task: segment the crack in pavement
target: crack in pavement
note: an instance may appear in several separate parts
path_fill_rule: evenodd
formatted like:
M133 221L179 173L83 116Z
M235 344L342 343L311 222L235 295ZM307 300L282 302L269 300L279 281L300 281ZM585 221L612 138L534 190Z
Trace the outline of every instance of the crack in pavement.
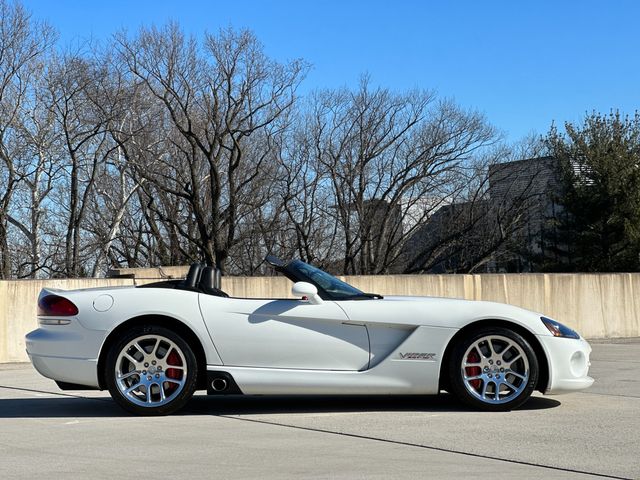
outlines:
M634 480L629 477L624 477L580 470L511 459L486 455L439 447L414 443L369 436L310 427L306 427L262 420L252 419L234 416L210 414L213 416L235 420L301 430L347 437L380 442L429 450L497 461L541 468L569 473L573 473L590 476L620 480Z

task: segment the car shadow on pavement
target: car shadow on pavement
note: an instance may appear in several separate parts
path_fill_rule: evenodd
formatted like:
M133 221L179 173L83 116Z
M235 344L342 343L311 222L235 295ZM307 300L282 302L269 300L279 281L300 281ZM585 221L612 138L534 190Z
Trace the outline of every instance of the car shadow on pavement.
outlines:
M270 414L376 412L467 412L471 410L460 403L451 395L442 394L437 396L245 396L239 395L217 396L196 395L177 415L195 416L200 415L233 415ZM0 418L75 418L98 417L117 417L130 416L108 397L82 397L66 396L62 397L0 399ZM518 409L522 411L548 409L562 405L558 400L534 396Z
M311 395L291 396L248 396L234 395L214 397L208 396L195 396L180 414L186 415L195 414L199 412L218 415L263 414L317 413L356 412L461 412L470 411L469 407L461 403L454 397L448 394L427 396L411 395L404 396L392 395L328 396ZM539 397L533 397L517 410L534 410L554 408L561 404L558 400Z
M129 416L109 398L95 398L63 396L57 397L0 399L0 418L74 418L97 417L112 417Z

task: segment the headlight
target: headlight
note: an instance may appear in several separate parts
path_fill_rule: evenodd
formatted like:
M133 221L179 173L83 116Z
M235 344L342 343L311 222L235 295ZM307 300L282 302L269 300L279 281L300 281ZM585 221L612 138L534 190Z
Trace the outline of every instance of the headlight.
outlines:
M553 336L566 338L579 339L580 335L575 331L564 325L552 319L545 317L540 317L544 324L552 334Z

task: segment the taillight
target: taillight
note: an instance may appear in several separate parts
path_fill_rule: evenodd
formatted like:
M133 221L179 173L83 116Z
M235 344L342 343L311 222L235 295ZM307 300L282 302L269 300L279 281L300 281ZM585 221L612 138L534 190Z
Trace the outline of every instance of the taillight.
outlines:
M38 316L73 316L78 314L78 309L75 304L66 298L55 295L47 295L39 299L38 306Z

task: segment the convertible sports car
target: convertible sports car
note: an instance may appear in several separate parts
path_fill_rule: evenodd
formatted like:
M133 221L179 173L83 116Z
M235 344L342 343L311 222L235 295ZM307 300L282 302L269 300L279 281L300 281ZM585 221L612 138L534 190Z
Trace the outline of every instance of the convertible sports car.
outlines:
M193 264L185 280L172 280L135 287L101 288L68 291L43 288L38 299L38 329L26 335L27 351L35 368L63 389L108 389L114 400L126 410L139 414L169 414L184 406L198 389L206 389L208 394L436 394L445 389L476 409L496 411L513 409L524 403L536 389L549 395L588 388L594 381L588 376L590 345L575 332L550 318L517 307L496 303L425 297L382 296L363 292L320 270L299 260L284 262L270 255L266 261L293 282L293 299L231 298L220 289L220 270Z

